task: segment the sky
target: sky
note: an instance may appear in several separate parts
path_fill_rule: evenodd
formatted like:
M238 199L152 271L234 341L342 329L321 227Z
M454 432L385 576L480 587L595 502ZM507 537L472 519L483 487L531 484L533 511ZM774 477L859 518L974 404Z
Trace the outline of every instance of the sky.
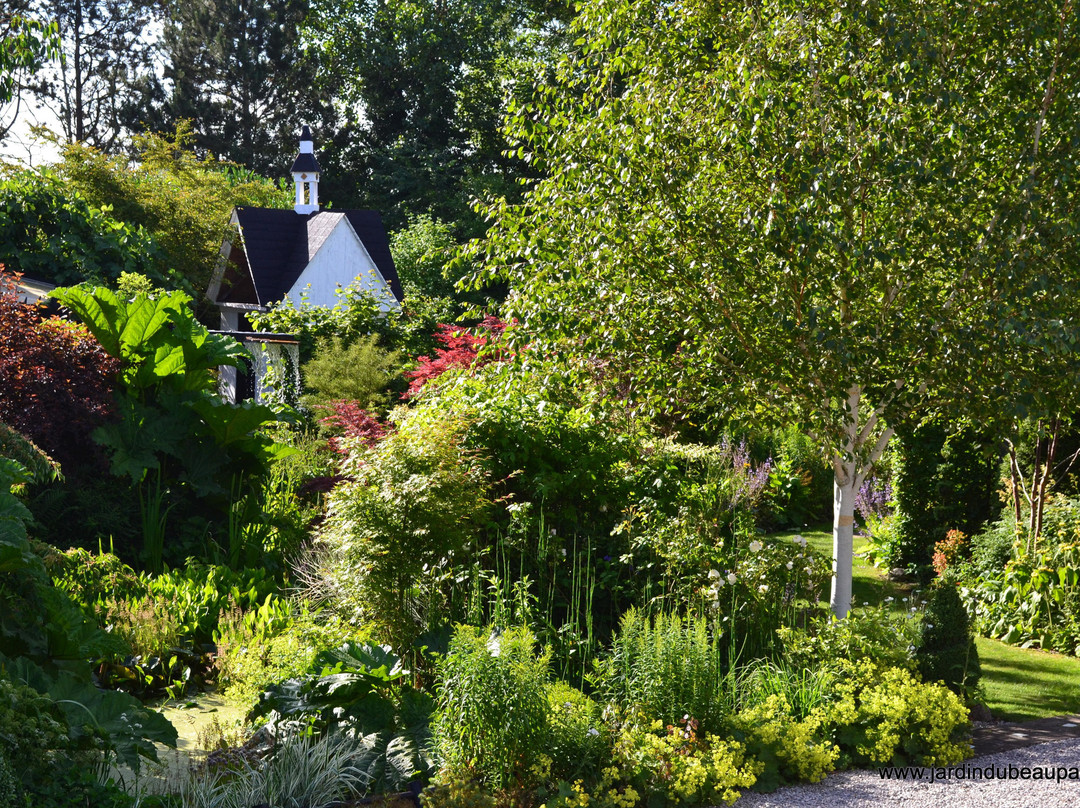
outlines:
M61 153L54 145L33 137L30 131L33 126L44 126L59 134L61 130L60 121L53 112L36 101L28 92L23 99L14 126L0 142L0 163L13 163L26 167L37 167L59 161ZM162 24L158 21L151 21L144 30L143 36L146 41L154 41L162 36ZM6 122L16 109L13 103L0 108L0 122ZM42 69L49 70L54 69L56 63L50 63ZM158 65L159 76L162 67ZM5 0L0 0L1 7Z
M19 164L25 167L36 167L59 160L59 151L51 144L34 138L29 131L33 125L43 125L55 131L59 130L59 121L47 109L35 110L32 104L24 100L14 125L7 135L0 143L0 161ZM11 110L4 110L5 114L11 115Z

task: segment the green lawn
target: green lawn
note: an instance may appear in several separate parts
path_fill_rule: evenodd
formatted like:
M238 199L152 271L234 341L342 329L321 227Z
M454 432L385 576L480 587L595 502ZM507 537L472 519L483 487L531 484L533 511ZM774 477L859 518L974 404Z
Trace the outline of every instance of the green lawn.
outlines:
M1066 714L1080 713L1080 658L1011 646L993 640L978 638L977 643L982 669L982 679L987 705L996 718L1012 721L1021 721ZM865 543L856 537L855 546L856 556L853 567L853 605L877 605L890 595L894 598L893 608L902 609L900 599L910 587L887 582L884 571L874 567L858 555ZM772 535L789 539L798 533L807 539L809 545L830 558L832 554L832 536L829 528L820 528L788 531Z
M1051 716L1080 713L1080 659L1055 653L1020 648L985 638L978 638L977 643L983 675L982 679L988 706L996 717L1012 721L1022 721Z
M856 536L854 545L856 555L853 566L852 601L853 606L870 605L878 605L887 597L893 597L894 608L900 609L904 608L898 603L911 587L886 581L884 570L875 568L859 555L865 548L865 540ZM818 528L787 531L771 535L775 537L793 538L796 534L803 536L811 547L828 558L832 558L832 529L819 527Z

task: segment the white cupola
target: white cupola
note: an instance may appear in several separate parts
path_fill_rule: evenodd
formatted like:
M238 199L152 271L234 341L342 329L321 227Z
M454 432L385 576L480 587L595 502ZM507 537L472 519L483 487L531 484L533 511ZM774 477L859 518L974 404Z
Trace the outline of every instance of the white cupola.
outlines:
M318 183L321 169L314 156L312 139L309 127L304 124L299 141L299 151L291 168L291 172L295 183L296 193L294 209L299 214L309 214L319 211L318 190Z

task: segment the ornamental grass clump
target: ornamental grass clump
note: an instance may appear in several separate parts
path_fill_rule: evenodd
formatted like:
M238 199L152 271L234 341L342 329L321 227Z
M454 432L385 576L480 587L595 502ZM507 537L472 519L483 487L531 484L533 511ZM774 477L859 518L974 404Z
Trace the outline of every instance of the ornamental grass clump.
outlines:
M328 734L318 738L302 735L290 736L277 744L271 757L256 763L242 758L236 766L192 771L180 783L180 802L187 808L249 808L256 805L271 805L277 808L316 808L364 794L369 782L363 767L358 765L367 752L369 744L365 738L349 738L336 734Z
M534 654L535 641L531 631L521 626L501 632L493 628L482 629L464 625L458 627L451 640L448 653L439 666L437 677L437 715L432 728L435 753L440 765L440 781L476 779L495 793L530 786L535 776L530 770L547 749L549 737L547 692L549 656Z
M827 669L809 669L782 662L761 661L747 666L739 671L738 682L739 708L744 711L754 708L774 696L780 697L788 707L787 712L801 719L807 717L813 710L828 702L833 676Z

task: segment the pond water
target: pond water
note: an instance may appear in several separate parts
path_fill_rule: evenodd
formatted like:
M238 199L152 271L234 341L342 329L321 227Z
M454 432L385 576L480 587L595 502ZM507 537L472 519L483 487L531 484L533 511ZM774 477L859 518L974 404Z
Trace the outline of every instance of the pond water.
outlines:
M230 740L239 733L243 725L246 708L226 700L219 694L213 691L207 691L196 695L178 700L171 700L155 706L176 728L179 734L177 749L190 754L198 749L200 737L212 731L216 735L220 728Z
M166 717L176 727L178 734L177 749L173 749L156 744L160 766L147 762L138 776L125 767L115 768L110 773L116 780L125 783L133 794L175 793L193 759L200 758L208 737L215 740L223 734L230 743L242 743L241 735L246 709L225 699L215 691L207 691L178 700L171 700L151 706Z

